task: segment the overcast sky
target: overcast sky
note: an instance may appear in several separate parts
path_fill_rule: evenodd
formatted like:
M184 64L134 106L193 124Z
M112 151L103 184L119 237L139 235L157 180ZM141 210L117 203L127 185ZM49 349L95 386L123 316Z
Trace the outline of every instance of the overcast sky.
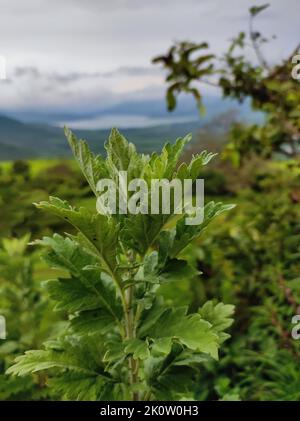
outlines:
M214 52L221 52L225 50L229 39L239 31L247 28L248 7L262 2L243 0L0 0L0 55L5 56L7 63L7 81L0 81L0 111L31 110L66 110L75 111L84 107L89 109L105 107L126 100L162 97L164 90L163 73L151 64L151 57L165 52L172 42L176 40L209 41ZM270 0L271 7L257 18L257 28L267 35L277 34L277 39L267 47L265 52L270 61L286 57L300 40L300 0Z

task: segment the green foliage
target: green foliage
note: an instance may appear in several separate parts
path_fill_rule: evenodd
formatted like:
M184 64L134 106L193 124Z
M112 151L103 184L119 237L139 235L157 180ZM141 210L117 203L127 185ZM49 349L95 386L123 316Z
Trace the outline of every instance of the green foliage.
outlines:
M234 124L230 130L230 142L224 152L239 168L222 165L222 169L207 170L206 165L214 156L205 151L192 157L189 163L182 162L182 150L189 140L188 136L164 147L161 153L141 155L117 130L113 130L106 146L107 157L96 156L67 129L66 133L72 150L84 178L84 182L71 163L28 163L20 161L0 168L0 237L31 232L36 244L45 249L45 263L37 263L35 253L24 253L29 237L4 241L0 253L0 314L7 316L8 340L0 343L0 399L31 399L102 400L132 399L159 400L189 399L208 400L300 400L299 375L300 342L291 338L292 317L300 312L300 242L300 172L298 160L273 161L278 152L291 159L299 153L299 84L290 77L290 57L279 65L269 66L260 49L268 40L253 28L253 19L268 7L264 5L250 7L250 34L240 32L220 60L207 52L208 44L178 43L165 56L156 58L168 71L168 106L174 109L179 92L192 93L201 109L203 98L193 83L201 82L218 85L225 96L242 101L250 99L254 110L262 111L266 118L262 125ZM186 227L183 215L103 215L96 212L97 181L107 177L116 181L120 170L128 171L128 181L138 177L150 184L154 178L205 179L206 193L212 201L205 205L203 224ZM257 65L246 59L244 51L251 43L257 58ZM226 213L233 206L218 202L230 194L239 205L232 212ZM232 323L233 306L222 302L234 304L236 310L231 341L226 331ZM37 207L45 212L35 211L30 205L38 201ZM144 139L147 148L153 139L152 135ZM194 143L189 156L197 150ZM41 284L37 280L52 277Z
M91 195L87 183L83 181L78 171L67 161L56 160L58 161L33 161L29 162L17 161L12 163L8 163L7 167L0 171L0 206L1 210L0 227L0 237L20 237L30 232L33 239L43 235L50 235L55 230L58 232L64 232L67 225L64 221L60 221L49 214L39 215L35 208L32 206L32 202L46 200L50 194L55 195L61 195L70 200L75 197L82 201L87 201Z
M169 110L173 110L176 105L176 97L180 92L191 93L195 98L199 106L203 108L201 89L198 88L198 82L216 86L221 89L224 97L228 97L242 102L249 99L254 110L263 112L265 119L264 125L257 125L243 126L238 124L231 129L228 147L225 152L225 156L231 158L234 163L238 165L251 154L258 154L266 158L272 157L275 152L290 157L298 156L300 139L299 135L300 127L300 85L298 81L293 79L291 75L292 67L292 57L297 53L299 46L282 63L269 66L262 52L262 46L269 41L261 33L254 29L253 21L259 13L263 12L269 5L265 4L261 6L254 6L250 8L249 33L241 32L232 41L226 53L220 57L216 57L212 54L206 53L202 55L202 48L208 49L208 43L180 42L170 48L169 52L164 56L160 56L154 59L153 63L162 63L168 72L166 79L168 85L166 98ZM252 45L257 61L254 63L246 57L245 49Z
M269 7L269 4L265 4L261 6L254 6L249 9L251 15L254 16L255 16L264 10Z
M300 173L298 161L274 162L256 170L252 175L252 188L238 192L236 209L223 219L222 223L212 223L205 238L199 239L198 245L199 268L203 271L202 279L205 299L215 297L235 304L236 310L233 338L225 348L225 356L218 365L209 363L201 381L207 385L207 394L203 398L215 398L215 388L219 378L228 380L230 393L234 389L243 400L299 400L299 372L300 342L291 337L293 315L299 314L300 305L299 258L300 244L299 231L300 209L300 196L299 187Z
M7 339L0 343L0 400L19 399L39 399L49 397L49 391L45 389L45 380L43 375L34 376L30 375L23 378L17 378L5 374L6 369L12 364L15 357L23 353L26 349L41 345L43 341L55 328L55 319L46 299L41 293L39 285L34 278L33 273L35 258L26 255L26 248L30 236L26 235L20 239L3 239L3 245L0 251L0 314L6 318Z
M189 93L193 95L199 106L202 107L202 96L199 91L199 90L192 86L192 83L201 79L205 76L209 76L214 74L212 60L216 57L211 54L205 54L194 58L194 53L208 48L208 43L202 43L198 44L189 42L180 42L170 48L166 56L159 56L153 59L153 63L161 63L170 71L166 79L169 84L166 96L168 108L171 111L175 109L177 103L176 96L181 92Z
M205 361L218 359L220 346L228 336L224 331L232 324L233 306L209 302L192 312L185 306L170 306L159 291L162 286L171 282L176 289L176 282L195 278L197 272L193 266L183 258L184 249L202 233L214 218L233 206L210 202L205 206L203 222L197 226L189 226L184 223L185 215L145 214L101 214L82 207L78 209L57 198L51 197L48 202L42 201L37 206L70 223L75 232L64 237L56 234L51 237L45 237L37 243L47 249L46 261L52 267L63 271L66 276L45 282L44 287L55 304L55 309L68 313L68 325L57 339L46 342L42 350L29 351L16 359L16 364L8 369L8 374L28 375L32 373L47 373L50 390L64 399L99 400L130 399L194 399L200 365ZM214 155L204 152L194 157L190 163L178 165L178 161L184 146L191 137L178 139L175 144L167 144L160 154L139 155L133 146L114 128L106 145L107 159L94 155L83 141L78 141L68 129L66 133L75 157L94 194L98 195L96 187L97 181L105 176L116 181L119 171L128 171L128 181L138 177L144 179L149 186L152 179L195 178Z

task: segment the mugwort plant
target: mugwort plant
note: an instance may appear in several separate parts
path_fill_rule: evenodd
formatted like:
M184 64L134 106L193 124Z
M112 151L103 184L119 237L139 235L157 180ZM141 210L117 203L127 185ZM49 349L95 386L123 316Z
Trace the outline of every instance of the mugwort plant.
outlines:
M155 400L193 399L199 366L210 359L217 360L220 346L229 336L225 331L232 323L233 306L208 301L194 313L186 307L178 307L165 300L160 292L161 285L172 282L176 289L176 281L193 279L199 272L183 258L183 250L204 231L210 221L223 212L231 209L232 205L210 202L198 211L204 216L199 224L186 225L186 218L192 217L191 208L182 214L174 213L177 207L172 196L169 213L159 212L104 212L101 205L112 206L98 199L103 194L99 181L108 179L114 182L117 198L120 193L119 173L125 170L128 184L133 180L142 180L149 189L144 195L151 210L151 180L190 180L194 183L203 168L214 155L205 151L193 157L190 163L178 163L181 154L190 137L180 138L173 144L166 144L160 154L142 155L116 129L112 130L106 145L107 157L95 156L84 141L78 141L72 132L66 128L66 134L76 160L91 189L95 195L95 212L82 206L79 210L60 198L50 197L49 201L38 203L37 207L69 222L77 233L47 237L35 242L48 250L45 257L50 266L64 270L67 276L45 282L45 288L56 303L56 310L68 314L68 323L64 331L57 337L46 342L43 349L29 351L16 359L15 365L9 368L8 373L22 375L43 371L47 377L47 385L64 399L93 400ZM127 191L129 201L137 191Z

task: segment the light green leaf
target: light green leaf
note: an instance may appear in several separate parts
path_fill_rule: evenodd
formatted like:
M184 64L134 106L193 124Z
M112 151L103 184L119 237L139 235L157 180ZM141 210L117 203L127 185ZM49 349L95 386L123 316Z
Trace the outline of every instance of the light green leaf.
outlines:
M70 372L72 373L65 373L64 376L51 378L48 382L50 388L60 396L63 400L90 401L105 401L118 399L115 394L114 383L107 377L100 375L95 376L79 373L81 374Z
M65 128L65 134L67 138L76 160L82 172L90 186L96 197L97 195L97 184L100 179L108 177L108 171L106 167L105 161L100 155L96 156L91 152L86 142L82 140L78 141L75 135L67 128Z
M172 339L170 338L159 338L161 339L156 339L153 344L151 350L153 355L161 354L166 355L167 355L170 353L172 345Z
M132 354L134 359L139 359L143 360L149 357L150 356L150 352L149 350L147 341L143 341L139 339L135 338L130 340L126 341L125 352L127 354Z
M102 308L116 320L120 319L122 314L120 300L117 295L117 291L114 283L110 277L103 272L99 268L96 264L97 260L76 243L69 238L64 238L56 234L52 238L46 237L38 243L51 249L46 258L50 265L59 268L69 271L72 277L65 279L52 280L45 283L47 289L51 298L57 301L56 310L65 310L71 313L78 311ZM85 270L89 267L93 269Z
M118 225L114 218L99 214L90 212L88 209L84 208L75 209L66 202L54 197L50 197L49 202L42 202L36 205L37 207L48 211L66 220L77 229L86 240L89 245L94 251L95 255L99 257L103 265L103 269L107 270L110 274L116 266L116 256L118 244Z
M181 307L183 308L169 309L164 312L155 325L151 327L146 335L155 340L158 338L170 338L173 340L177 340L188 348L206 353L217 359L218 357L218 336L213 332L212 325L208 322L202 319L199 314L186 315L187 308Z
M117 129L113 128L110 134L109 139L105 146L107 152L107 156L106 165L109 171L110 176L113 180L118 181L118 176L120 171L127 171L128 182L135 178L141 178L143 174L146 165L150 157L144 155L138 154L134 145L128 142L125 138Z
M101 304L99 299L97 295L84 286L78 279L74 278L64 279L51 280L47 281L43 284L47 290L50 296L50 298L57 302L55 306L55 310L60 311L66 311L69 313L74 313L78 311L89 310L99 308Z
M196 238L200 235L207 226L214 218L220 214L233 208L236 205L228 204L224 204L220 202L216 203L211 200L204 208L204 218L203 222L198 225L186 225L185 221L186 215L185 215L177 222L176 229L176 234L173 246L170 255L173 257L177 256L182 250Z
M149 165L150 172L146 172L147 176L152 179L161 179L165 178L171 180L175 174L176 167L181 154L185 146L191 139L191 134L187 134L184 138L178 138L174 144L167 143L163 148L161 154L153 153L150 160Z
M104 368L101 361L102 356L99 344L90 338L86 337L83 343L77 336L67 336L64 338L60 338L56 340L52 340L45 344L46 349L40 350L27 351L24 355L16 358L14 365L7 370L7 374L11 374L23 376L27 374L54 368L60 370L67 370L75 373L79 373L87 375L100 375Z
M216 332L222 332L233 324L233 319L229 316L232 316L234 312L234 306L232 305L220 303L214 305L213 301L207 301L198 311L202 318L210 322Z

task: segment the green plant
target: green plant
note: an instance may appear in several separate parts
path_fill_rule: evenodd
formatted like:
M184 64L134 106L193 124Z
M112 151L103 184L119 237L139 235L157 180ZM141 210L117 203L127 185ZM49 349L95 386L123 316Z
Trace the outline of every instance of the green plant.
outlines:
M227 378L234 386L243 400L300 400L299 375L300 341L292 338L292 317L300 312L300 257L300 193L299 189L300 173L299 162L291 161L269 162L251 174L250 188L239 191L234 199L238 205L234 211L223 215L223 220L214 221L209 227L205 237L198 239L198 264L203 273L201 279L204 299L216 298L235 304L235 322L231 341L224 345L224 356L219 364L208 363L202 373L201 383L206 385L204 398L215 399L215 386L219 379Z
M211 202L205 205L203 222L199 225L185 225L185 215L163 214L101 214L83 207L76 209L63 200L51 197L49 202L41 202L37 206L69 222L78 232L74 235L46 237L36 243L48 248L46 259L50 266L65 270L69 276L45 282L45 288L56 303L56 310L68 312L69 318L68 326L61 336L45 343L44 349L29 351L17 359L15 365L9 368L8 373L22 375L48 370L50 388L65 399L98 400L131 399L135 400L195 398L199 366L208 359L217 359L220 346L229 335L223 331L232 324L233 306L209 301L192 313L187 307L168 306L160 293L160 286L166 283L180 280L195 277L196 271L182 256L183 249L201 234L212 219L233 206ZM190 136L178 139L175 144L167 144L160 154L138 155L134 145L130 143L114 128L106 145L107 158L93 155L84 141L78 141L68 129L66 134L76 159L93 192L98 196L97 183L102 177L117 180L120 171L127 171L128 179L142 178L149 186L152 179L196 179L202 168L214 156L205 151L195 156L189 164L176 165L181 153Z
M34 268L36 264L36 257L25 252L30 235L26 235L19 239L3 239L3 245L0 249L0 314L5 317L7 334L6 340L0 340L0 400L18 399L33 400L49 397L49 390L45 389L45 380L43 374L29 375L23 378L18 378L5 374L6 369L11 366L15 358L26 350L36 347L41 346L43 342L55 328L55 318L48 301L41 293L40 283L34 279Z
M82 202L88 200L92 195L86 182L82 177L77 168L73 168L70 162L65 160L51 161L46 161L37 160L28 162L20 161L8 163L5 171L2 163L3 170L0 174L0 210L1 214L0 223L0 238L7 237L5 238L13 237L20 238L30 231L32 239L39 238L43 235L50 235L54 232L64 232L67 225L64 221L59 221L54 216L40 213L32 206L32 202L46 200L50 195L57 196L63 195L66 199L71 200L75 197Z

